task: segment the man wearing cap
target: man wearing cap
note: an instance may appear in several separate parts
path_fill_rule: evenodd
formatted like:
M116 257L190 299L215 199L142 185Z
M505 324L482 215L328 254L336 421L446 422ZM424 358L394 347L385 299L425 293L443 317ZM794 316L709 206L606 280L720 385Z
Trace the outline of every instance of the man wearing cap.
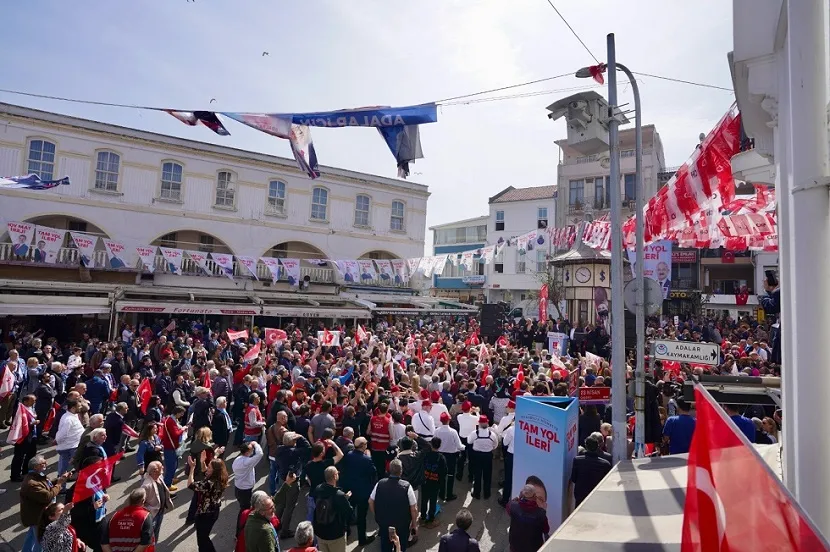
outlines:
M472 412L472 404L468 401L462 402L462 413L458 415L457 420L459 427L458 433L462 443L466 445L464 449L459 456L457 464L456 478L460 481L463 476L464 466L467 459L471 459L471 443L467 442L467 437L475 431L479 419L478 415ZM469 472L468 481L472 483L472 471Z
M483 493L485 500L490 498L492 474L493 452L498 444L498 435L495 430L490 430L488 416L480 415L477 429L467 438L471 448L471 469L473 473L474 483L472 494L473 499L480 499Z
M443 500L448 501L455 500L457 497L453 492L458 454L465 449L457 432L449 424L451 417L448 413L442 413L440 417L441 426L436 429L434 436L441 439L441 444L438 450L445 458L447 466L447 475L439 490L438 496Z
M500 423L500 433L502 437L502 444L504 456L504 482L502 494L499 504L503 506L507 505L511 498L512 492L512 484L514 452L514 442L515 428L514 419L515 402L512 400L508 402L508 414L504 417L502 421L508 418L510 419L509 423L502 429Z
M440 427L441 423L441 416L444 414L448 414L449 412L443 401L439 392L434 390L430 395L430 399L432 406L430 413L433 419L435 428Z
M412 425L415 432L420 437L427 440L431 439L434 435L435 431L435 422L431 414L433 406L431 399L427 399L420 402L421 408L420 412L414 412L412 419Z

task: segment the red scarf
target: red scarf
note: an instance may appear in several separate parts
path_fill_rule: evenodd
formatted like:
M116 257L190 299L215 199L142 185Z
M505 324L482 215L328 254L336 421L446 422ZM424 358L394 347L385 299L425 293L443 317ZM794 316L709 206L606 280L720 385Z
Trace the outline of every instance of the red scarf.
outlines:
M79 552L79 543L76 531L72 525L68 525L68 530L72 537L72 552Z

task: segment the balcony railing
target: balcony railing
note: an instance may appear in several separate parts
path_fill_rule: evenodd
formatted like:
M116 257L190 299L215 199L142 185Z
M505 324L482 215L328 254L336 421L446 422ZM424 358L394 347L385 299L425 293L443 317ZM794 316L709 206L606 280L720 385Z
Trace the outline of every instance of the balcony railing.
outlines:
M576 202L568 205L568 214L573 213L582 212L584 208L583 204L580 202Z

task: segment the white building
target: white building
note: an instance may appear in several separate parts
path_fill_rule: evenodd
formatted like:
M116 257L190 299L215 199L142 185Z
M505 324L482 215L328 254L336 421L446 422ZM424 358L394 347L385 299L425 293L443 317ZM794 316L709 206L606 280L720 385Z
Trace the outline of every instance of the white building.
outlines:
M56 265L36 267L12 255L5 222L16 221L84 232L124 242L127 246L154 245L255 257L263 256L308 259L385 259L423 256L428 188L424 185L323 166L320 179L309 180L290 159L189 140L0 103L0 176L37 173L44 179L69 176L72 184L45 191L1 189L2 229L0 236L0 281L7 288L12 285L22 293L54 291L58 288L42 285L41 280L59 281L69 296L89 285L100 295L112 294L116 287L168 299L195 291L215 303L223 293L226 301L258 304L250 295L277 292L298 294L283 281L272 285L266 266L259 262L256 281L237 265L234 279L204 276L194 264L185 262L183 277L169 274L161 256L154 273L137 271L79 270L78 255L68 234ZM309 291L334 304L340 291L334 270L303 261L302 274L312 277ZM5 299L0 315L38 314L34 299ZM70 314L79 310L70 297L46 301L44 305ZM312 311L324 303L312 298L303 302ZM115 307L112 299L101 303L99 311ZM96 259L106 257L99 239ZM16 301L29 307L8 306Z
M559 202L555 217L555 227L579 224L588 214L595 219L608 214L610 206L609 168L607 153L586 156L569 146L566 139L555 141L560 148L557 186ZM659 173L665 170L665 162L662 142L654 125L644 125L642 129L643 151L643 180L646 200L656 194L660 186ZM633 127L619 131L621 180L620 185L623 204L623 220L627 219L634 211L635 195L635 133Z
M489 219L487 233L487 245L496 244L524 234L535 229L545 229L554 222L553 218L557 210L557 186L546 186L526 188L515 188L511 186L489 199ZM535 248L533 253L520 255L516 247L505 247L486 268L486 279L485 287L487 302L505 301L513 307L522 307L526 316L534 317L538 315L538 304L530 299L531 294L539 290L541 282L536 272L547 272L547 260L550 253L550 240L546 238L544 246Z
M481 255L476 255L476 262L472 271L467 270L461 263L447 263L442 274L434 276L432 295L439 297L450 298L470 304L485 302L484 287L487 283L486 266L478 260ZM449 254L456 259L461 252L483 248L487 243L489 215L429 227L433 234L433 255Z

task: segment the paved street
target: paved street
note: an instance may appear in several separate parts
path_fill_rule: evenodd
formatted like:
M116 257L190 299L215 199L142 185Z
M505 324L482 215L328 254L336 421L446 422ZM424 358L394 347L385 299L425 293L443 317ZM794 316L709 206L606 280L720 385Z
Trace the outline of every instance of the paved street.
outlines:
M471 532L480 542L482 551L502 552L507 549L507 531L509 520L504 511L496 502L498 494L495 488L489 501L473 500L468 493L469 487L466 481L455 486L459 499L441 507L445 509L439 517L441 524L433 529L420 528L420 541L412 550L437 550L439 537L453 526L455 514L462 505L470 508L474 516L474 524ZM4 444L0 461L0 480L5 481L0 488L6 491L0 498L0 552L21 551L25 535L24 529L20 526L19 509L19 484L8 482L8 472L12 456L12 447L5 445L6 432L2 432L2 439ZM191 495L182 482L173 511L166 514L162 525L160 541L155 550L163 551L197 552L195 530L193 526L185 526L184 522ZM231 478L231 485L226 494L226 500L221 517L214 528L214 544L219 552L233 551L234 541L235 520L238 508L234 498ZM111 500L108 512L112 512L123 503L127 494L138 486L139 478L135 469L134 453L130 453L118 467L115 473L123 479L108 490ZM49 471L50 477L55 475L57 457L52 446L40 448L50 462ZM266 489L267 461L262 461L257 472L259 478L256 489ZM304 518L305 491L290 523L292 528ZM347 548L351 551L360 550L354 532ZM294 542L281 542L282 550L294 546ZM380 550L377 541L369 546L365 550ZM377 529L369 513L369 530Z

